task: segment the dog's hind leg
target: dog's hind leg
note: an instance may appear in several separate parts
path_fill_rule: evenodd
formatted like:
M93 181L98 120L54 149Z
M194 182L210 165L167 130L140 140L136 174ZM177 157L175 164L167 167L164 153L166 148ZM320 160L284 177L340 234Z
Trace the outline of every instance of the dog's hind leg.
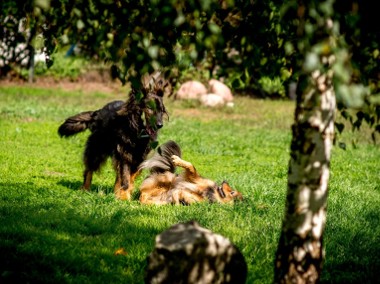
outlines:
M106 152L107 147L104 147L104 144L101 139L103 139L98 135L92 134L88 139L86 145L84 156L84 160L85 168L83 176L84 178L82 189L89 190L92 182L93 173L99 170L102 165L106 160L108 156Z
M172 161L175 166L181 167L185 170L185 174L186 178L188 181L192 181L195 179L199 178L199 175L195 168L190 162L186 161L175 155L174 155L170 158L172 158Z

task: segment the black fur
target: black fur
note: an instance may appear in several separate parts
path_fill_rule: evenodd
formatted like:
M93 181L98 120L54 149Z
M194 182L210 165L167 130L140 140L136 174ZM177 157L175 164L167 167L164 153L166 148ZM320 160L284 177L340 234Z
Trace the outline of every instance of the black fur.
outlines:
M59 127L58 132L61 137L68 137L90 128L91 133L87 141L84 153L84 162L85 166L83 188L88 189L90 188L93 172L98 171L108 157L112 157L114 166L116 173L115 192L118 197L122 199L130 199L130 192L133 187L133 181L139 170L139 166L144 160L151 149L151 145L156 141L158 131L163 125L163 116L167 114L163 102L164 89L167 84L165 80L160 74L154 73L153 75L142 77L142 90L132 90L128 102L114 101L107 104L101 109L94 111L86 111L70 117Z
M181 158L181 151L180 146L175 142L170 140L165 143L161 145L158 148L156 152L150 159L145 161L140 165L140 169L149 169L151 174L156 173L163 173L168 171L174 173L176 168L172 161L172 156L175 155Z

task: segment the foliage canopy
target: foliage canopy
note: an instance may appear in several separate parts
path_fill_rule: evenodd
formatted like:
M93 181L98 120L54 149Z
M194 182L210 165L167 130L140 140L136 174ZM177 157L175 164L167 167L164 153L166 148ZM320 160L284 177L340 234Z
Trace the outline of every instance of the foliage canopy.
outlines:
M336 88L338 102L343 115L358 129L364 120L380 133L379 80L380 32L376 24L375 6L368 1L315 1L311 1L310 15L303 17L304 9L295 1L282 1L198 0L186 1L170 0L119 0L115 1L99 0L29 0L22 2L6 0L1 3L0 21L2 25L1 34L1 50L15 50L20 42L26 43L26 51L39 47L37 39L42 34L47 53L51 53L61 44L80 44L83 53L113 63L112 73L123 82L127 80L138 83L135 79L144 73L164 67L178 77L182 70L201 67L209 71L209 76L224 77L227 83L236 90L285 94L283 87L297 80L299 68L303 63L302 51L310 45L306 38L320 23L320 12L328 12L339 24L334 28L340 30L339 45L335 47L324 45L314 52L323 52L327 48L335 48L338 61L334 66L337 81ZM9 63L3 65L1 74L5 74L13 62L20 63L22 57L15 52L0 52L1 61ZM318 64L311 53L305 60L305 64ZM358 110L353 114L347 111L348 106ZM298 40L303 33L306 40ZM344 126L338 125L339 131Z

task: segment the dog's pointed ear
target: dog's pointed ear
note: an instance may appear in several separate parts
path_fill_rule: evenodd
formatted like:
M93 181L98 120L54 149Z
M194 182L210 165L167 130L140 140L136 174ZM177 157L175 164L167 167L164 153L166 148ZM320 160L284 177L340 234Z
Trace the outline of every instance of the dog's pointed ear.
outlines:
M165 90L169 85L169 81L165 79L165 77L163 73L161 72L157 72L152 75L152 77L154 82L154 86L157 92L157 96L158 95L162 97L164 96Z
M151 76L156 85L158 85L158 86L162 84L164 80L164 76L161 71L155 71Z
M154 72L150 74L146 74L141 77L141 83L142 87L145 91L145 93L152 92L156 94L158 96L163 97L165 93L170 92L171 92L170 83L169 81L165 79L165 75L160 71L154 71Z
M168 84L168 82L169 81L165 80L164 74L160 71L154 71L154 72L150 74L146 74L141 77L141 83L144 89L150 90L155 89L161 89L165 88Z
M147 74L146 74L141 77L141 82L142 88L146 90L150 90L151 88L151 75Z
M227 190L231 191L232 189L229 185L227 181L223 181L221 186L224 191Z
M223 191L225 195L229 195L234 196L236 192L228 183L227 181L223 181L221 186L222 190Z
M223 191L226 195L230 195L235 200L243 200L243 197L241 193L230 187L230 186L227 181L223 181L222 186L221 186Z

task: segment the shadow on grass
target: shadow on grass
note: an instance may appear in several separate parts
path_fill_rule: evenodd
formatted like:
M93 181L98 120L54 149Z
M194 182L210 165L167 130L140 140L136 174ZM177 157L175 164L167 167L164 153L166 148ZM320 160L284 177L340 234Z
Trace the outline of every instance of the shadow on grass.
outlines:
M377 209L373 208L363 214L360 219L365 221L361 221L357 227L346 227L338 223L337 220L331 220L336 223L327 228L325 241L326 243L326 261L323 268L322 277L322 283L379 283L379 279L378 274L380 270L380 261L379 257L380 253L380 222L379 213Z
M57 184L65 187L69 189L76 190L80 190L82 185L82 182L78 181L66 180L63 179L58 182L57 183Z
M79 181L66 180L62 179L57 183L58 185L63 186L69 189L76 190L82 190L82 188L81 188L83 183ZM96 193L102 192L106 194L110 194L114 192L114 191L113 187L105 187L101 185L94 183L93 183L89 191L92 192L98 192Z
M30 182L20 183L0 183L0 283L143 283L146 258L153 248L155 236L166 228L179 220L184 221L194 217L189 207L156 207L142 206L135 201L129 202L120 202L111 195L99 195L75 190L80 183L63 180L58 183L66 188L55 185L55 188L39 187ZM345 227L338 217L330 216L325 237L327 257L322 276L322 283L377 283L377 274L380 269L379 217L376 205L363 213L355 226ZM258 215L266 222L269 205L253 207L254 202L244 202L239 205L238 215L251 210L255 212L247 214L247 218ZM193 207L202 213L198 216L201 222L221 222L226 217L214 217L204 213L205 207ZM233 207L216 207L211 211L221 216L227 212L226 216L232 223L235 217ZM262 265L268 257L267 251L260 256L255 252L251 253L258 258L257 265ZM260 235L246 236L241 242L255 242ZM251 267L251 274L253 269L264 269L261 267ZM114 255L121 248L122 254ZM249 244L240 243L240 247L244 246Z
M138 207L117 201L112 198L94 198L92 194L83 195L72 192L61 193L54 197L54 192L47 189L34 187L30 184L0 184L0 283L62 283L66 282L87 283L143 283L143 273L146 263L146 258L152 249L155 236L160 232L153 225L140 222L141 218L160 218L151 210L145 211L143 207ZM122 248L121 255L115 252Z

